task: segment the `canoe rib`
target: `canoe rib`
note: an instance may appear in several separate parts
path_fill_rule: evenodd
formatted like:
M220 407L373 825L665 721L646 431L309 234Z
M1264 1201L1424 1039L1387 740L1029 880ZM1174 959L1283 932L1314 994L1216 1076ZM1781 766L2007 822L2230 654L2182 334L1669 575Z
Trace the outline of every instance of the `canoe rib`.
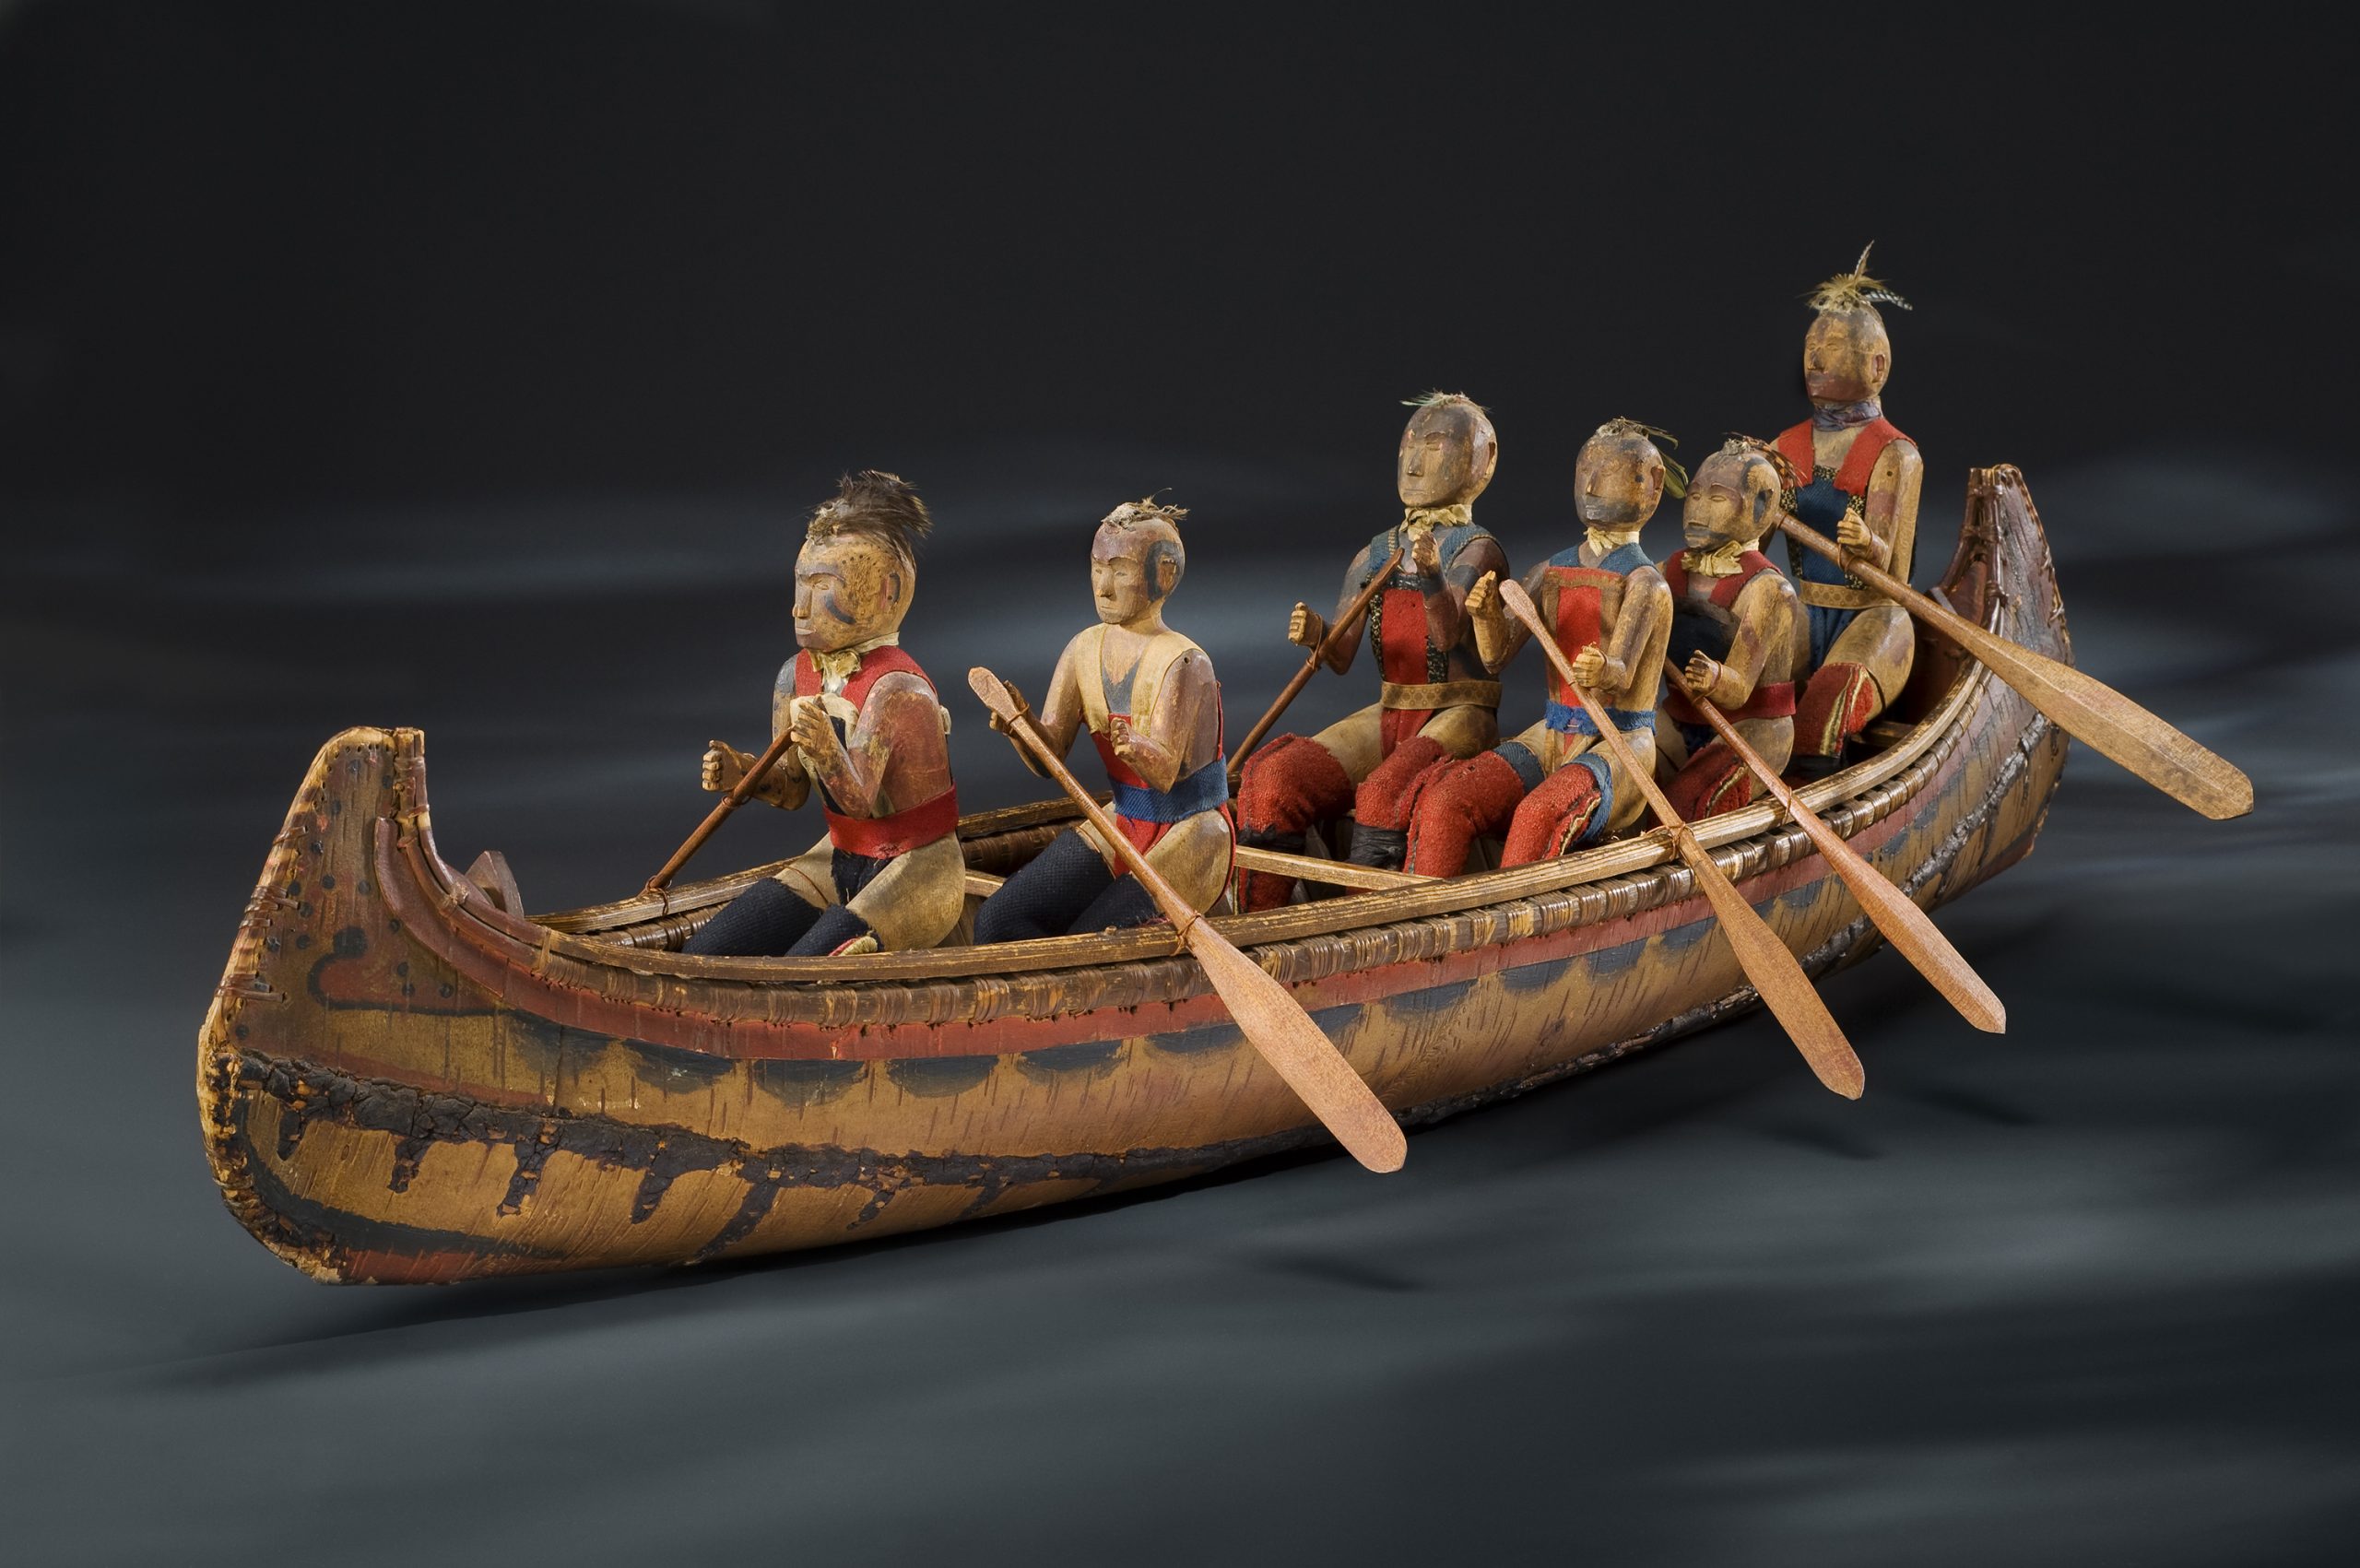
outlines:
M356 730L324 749L273 846L200 1040L199 1092L214 1168L234 1213L280 1256L323 1279L406 1280L725 1256L850 1240L1175 1178L1320 1139L1280 1082L1244 1048L1196 968L1158 930L873 959L820 974L796 961L702 960L622 943L747 879L743 874L677 891L670 908L633 901L534 924L499 908L435 854L416 732ZM1536 867L1227 919L1223 928L1295 992L1404 1121L1427 1121L1529 1089L1714 1021L1752 1004L1681 869L1644 838ZM1928 905L1953 896L2027 853L2061 770L2065 742L2006 689L1930 642L1920 650L1919 724L1895 747L1805 796L1894 880ZM1699 826L1720 863L1815 973L1872 951L1877 938L1798 831L1759 805ZM2060 656L2071 655L2045 542L2019 475L1979 471L1946 594L2004 635ZM1053 809L1023 807L963 824L985 864L1056 830Z

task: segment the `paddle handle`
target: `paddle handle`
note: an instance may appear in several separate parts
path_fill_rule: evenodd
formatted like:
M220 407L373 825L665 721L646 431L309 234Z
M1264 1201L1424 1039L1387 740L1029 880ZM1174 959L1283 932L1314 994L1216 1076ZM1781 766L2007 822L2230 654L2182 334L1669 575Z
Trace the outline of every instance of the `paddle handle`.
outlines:
M643 886L643 895L659 895L670 881L735 809L749 798L794 743L791 726L785 726L751 765L738 784L714 807L705 819L656 873Z
M1971 653L1979 653L1981 644L2002 641L1864 560L1847 554L1838 544L1787 515L1777 517L1777 526L1792 538L1847 571L1919 618L1929 622Z
M1404 558L1404 550L1398 547L1349 605L1345 613L1316 647L1265 714L1252 727L1231 758L1229 771L1233 787L1245 759L1259 744L1323 665L1358 636L1360 619Z

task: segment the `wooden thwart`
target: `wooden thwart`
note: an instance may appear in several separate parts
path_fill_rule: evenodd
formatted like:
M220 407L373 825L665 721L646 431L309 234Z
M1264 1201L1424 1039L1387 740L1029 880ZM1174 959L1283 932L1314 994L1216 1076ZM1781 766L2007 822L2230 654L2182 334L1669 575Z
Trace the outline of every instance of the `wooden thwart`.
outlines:
M1835 542L1790 518L1781 518L1777 525L1799 543L1836 563L1907 610L1985 665L2053 723L2166 794L2211 819L2221 819L2244 815L2253 808L2252 783L2240 770L2142 707L2079 670L2025 649L1976 625L1870 564L1844 553Z
M1235 865L1245 869L1276 873L1292 878L1364 890L1385 890L1426 885L1434 879L1418 874L1238 844L1234 851Z
M1519 582L1504 579L1498 584L1503 602L1527 627L1627 776L1640 787L1655 815L1672 833L1674 846L1714 913L1747 978L1826 1088L1857 1100L1864 1090L1864 1068L1793 954L1740 893L1698 841L1592 694L1577 685L1569 661Z
M970 686L1015 738L1080 808L1104 843L1115 850L1176 929L1246 1038L1353 1157L1373 1172L1399 1170L1406 1158L1406 1138L1393 1116L1286 988L1240 951L1186 903L1077 780L1036 726L1027 708L995 674L980 666L970 672Z
M1720 711L1693 688L1679 666L1667 658L1662 666L1666 678L1702 714L1722 740L1804 831L1884 937L1976 1028L1994 1032L2005 1032L2005 1011L2000 1002L1923 911L1873 867L1846 840L1806 807Z
M1360 623L1369 606L1404 558L1403 548L1396 548L1351 602L1344 614L1311 653L1268 710L1247 733L1229 762L1229 771L1233 790L1238 782L1245 758L1257 747L1293 700L1308 683L1323 664L1358 635Z

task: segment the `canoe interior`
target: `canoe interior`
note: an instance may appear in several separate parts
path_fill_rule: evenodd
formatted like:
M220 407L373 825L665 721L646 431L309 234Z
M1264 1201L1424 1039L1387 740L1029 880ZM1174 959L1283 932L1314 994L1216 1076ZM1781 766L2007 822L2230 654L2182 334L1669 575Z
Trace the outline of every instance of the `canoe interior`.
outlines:
M391 1282L728 1257L847 1242L1185 1177L1324 1138L1162 928L843 960L705 959L669 950L692 923L769 867L590 909L527 920L457 873L436 851L418 732L355 729L323 749L271 849L199 1040L198 1089L209 1158L232 1212L281 1257L323 1279ZM1699 1028L1754 1003L1684 869L1651 832L1547 863L1222 917L1218 925L1290 988L1398 1116L1419 1124L1513 1094ZM1802 793L1833 826L1921 904L1952 898L2029 852L2062 768L2064 738L1986 673L1929 639L1883 750ZM1967 523L1941 590L1953 606L2022 644L2071 656L2045 538L2019 474L1993 468L1971 477ZM1724 868L1814 973L1871 951L1875 937L1800 831L1760 804L1696 825ZM1001 873L1038 849L1069 813L1032 805L966 819L970 865Z

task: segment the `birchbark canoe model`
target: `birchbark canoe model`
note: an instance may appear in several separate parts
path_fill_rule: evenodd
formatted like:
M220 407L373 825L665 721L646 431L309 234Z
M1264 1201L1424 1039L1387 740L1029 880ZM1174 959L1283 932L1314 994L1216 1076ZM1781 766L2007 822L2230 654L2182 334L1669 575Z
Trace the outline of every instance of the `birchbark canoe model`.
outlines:
M671 949L770 866L597 907L527 919L496 855L463 876L435 851L419 731L358 728L335 737L315 759L267 859L199 1038L198 1094L209 1160L231 1210L274 1253L323 1280L395 1282L735 1257L864 1239L1185 1178L1326 1138L1301 1102L1245 1042L1169 927L831 959L704 959ZM1215 924L1290 990L1405 1125L1423 1124L1548 1083L1722 1020L1756 1003L1703 899L1659 830L1539 864L1337 896ZM2061 773L2068 738L1983 666L1930 635L1870 758L1797 793L1885 876L1925 907L1954 897L2028 854ZM2046 537L2018 471L1973 470L1958 549L1937 592L1964 617L2023 646L2069 663L2071 652ZM1849 893L1781 808L1764 800L1693 824L1700 841L1813 974L1858 961L1879 942ZM960 831L975 888L1020 866L1076 815L1063 801L966 817Z

